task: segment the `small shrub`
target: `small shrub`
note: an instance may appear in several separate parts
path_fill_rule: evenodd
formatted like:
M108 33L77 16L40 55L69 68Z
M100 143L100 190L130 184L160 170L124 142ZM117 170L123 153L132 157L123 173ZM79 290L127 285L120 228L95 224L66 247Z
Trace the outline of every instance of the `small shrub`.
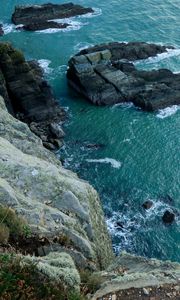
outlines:
M9 231L9 236L16 238L20 236L27 237L30 233L30 229L24 219L16 214L15 211L10 208L2 206L0 206L0 226L4 226L4 232L5 230L5 226ZM7 234L7 229L6 232Z
M14 64L21 63L23 63L25 60L23 53L19 50L15 50L11 52L10 55L11 58Z
M81 283L81 289L84 294L90 293L91 294L95 293L100 287L104 280L100 275L100 274L89 272L91 271L86 270L82 270L80 271Z
M3 44L1 41L0 46L0 55L7 53L11 48L11 47L10 43L5 42L7 43L4 42Z
M47 300L85 300L86 298L78 293L69 291L60 283L55 282L51 281L37 270L35 264L28 266L21 263L21 259L13 255L5 254L0 254L0 299L16 300L17 299L34 300L38 300L42 299Z
M4 224L0 224L0 244L7 244L9 239L9 228Z

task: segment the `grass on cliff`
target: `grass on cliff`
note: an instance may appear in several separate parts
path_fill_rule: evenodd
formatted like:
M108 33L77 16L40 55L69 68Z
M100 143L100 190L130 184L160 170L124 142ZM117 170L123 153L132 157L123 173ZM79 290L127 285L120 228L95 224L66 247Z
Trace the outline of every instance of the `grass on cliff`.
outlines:
M30 229L28 225L25 220L21 217L17 216L17 215L14 210L8 207L5 207L0 205L0 244L7 244L10 238L17 239L21 237L28 237L26 236L30 235Z
M6 253L8 254L0 254L0 300L15 300L19 299L24 300L38 300L42 299L47 300L85 300L85 298L79 294L68 290L62 285L59 283L53 283L36 269L36 265L26 266L21 263L21 259L16 256Z

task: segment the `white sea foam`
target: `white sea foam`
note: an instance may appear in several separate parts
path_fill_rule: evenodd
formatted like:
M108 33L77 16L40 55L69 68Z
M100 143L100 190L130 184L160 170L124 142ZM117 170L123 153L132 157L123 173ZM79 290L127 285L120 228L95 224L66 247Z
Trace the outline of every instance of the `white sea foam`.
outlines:
M160 61L168 59L168 58L180 56L180 49L167 49L166 48L167 52L164 52L160 54L158 54L154 57L150 57L144 60L143 59L143 63L149 64L152 64L160 62ZM142 62L141 60L135 63L137 66L140 62L141 64Z
M78 18L91 18L96 17L102 15L102 9L94 7L92 8L94 11L95 12L85 14L83 15L78 16Z
M40 59L39 61L38 59L38 64L39 64L46 74L48 74L52 73L53 69L54 68L50 68L49 66L51 63L51 61L47 59Z
M8 24L7 23L3 24L3 30L5 35L15 31L16 27L12 24Z
M173 106L162 109L160 109L156 115L157 118L163 119L169 117L173 115L179 110L180 110L180 105L173 105Z
M123 103L118 103L113 105L112 108L112 109L120 107L121 108L127 108L127 109L132 107L135 105L131 102L121 102Z
M78 43L78 44L74 46L74 51L77 51L75 52L80 51L82 50L93 46L94 45L87 42L82 42Z
M105 158L103 159L86 159L87 162L98 163L102 163L111 164L112 167L115 168L119 169L122 165L122 164L121 162L111 158Z
M67 23L70 25L66 28L51 28L43 30L37 30L36 33L45 33L49 34L59 32L65 32L73 30L79 30L82 26L87 25L87 23L83 23L78 21L76 21L72 18L70 19L66 18L68 19L58 19L50 20L48 21L53 21L59 23Z

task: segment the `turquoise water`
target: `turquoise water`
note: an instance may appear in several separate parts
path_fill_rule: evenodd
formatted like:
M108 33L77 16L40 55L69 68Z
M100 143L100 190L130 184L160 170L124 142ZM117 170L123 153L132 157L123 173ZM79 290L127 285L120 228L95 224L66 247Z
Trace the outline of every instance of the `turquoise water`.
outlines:
M116 253L124 249L130 252L150 257L180 261L180 241L179 216L172 226L164 226L160 218L166 208L180 209L180 108L175 106L156 113L145 113L130 105L122 105L111 107L96 107L87 102L67 87L65 72L68 59L83 47L103 42L116 41L130 41L134 40L159 43L176 46L177 50L150 60L137 63L137 67L147 69L167 67L174 72L180 72L180 9L179 0L161 0L157 1L153 0L119 0L107 1L77 0L76 3L96 8L95 15L72 19L72 30L44 33L16 32L10 24L10 18L14 5L28 2L19 0L9 1L1 0L0 20L5 25L6 35L0 39L11 41L17 47L23 50L28 59L38 59L45 68L47 77L52 85L56 95L62 105L68 108L69 117L65 130L67 134L64 149L58 154L65 161L65 166L74 170L83 178L89 181L98 191L101 197L108 225ZM146 213L141 207L143 202L148 199L154 200L154 207ZM90 143L101 143L103 147L96 149L91 149L86 146ZM30 3L36 4L45 2L31 0ZM123 228L117 228L117 221L122 223ZM52 1L57 4L69 1ZM167 194L174 200L169 203Z

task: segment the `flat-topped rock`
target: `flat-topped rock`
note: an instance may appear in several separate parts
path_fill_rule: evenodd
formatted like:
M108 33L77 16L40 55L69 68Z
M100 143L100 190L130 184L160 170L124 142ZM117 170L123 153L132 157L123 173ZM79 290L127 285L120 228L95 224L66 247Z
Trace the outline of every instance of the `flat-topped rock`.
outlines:
M61 19L68 18L89 13L93 13L93 9L88 7L88 8L78 5L72 3L58 4L47 3L47 4L38 5L16 6L14 12L12 16L12 22L16 25L24 24L22 28L26 30L41 30L49 28L65 28L69 25L62 22L62 23L57 22L56 19Z
M69 68L67 73L68 83L78 92L84 96L93 103L97 105L110 105L123 102L132 102L137 106L148 111L152 111L172 105L180 104L180 74L173 74L170 70L164 69L148 71L137 70L133 62L155 56L168 51L165 46L140 42L122 43L115 43L103 44L86 49L83 50L69 60Z

